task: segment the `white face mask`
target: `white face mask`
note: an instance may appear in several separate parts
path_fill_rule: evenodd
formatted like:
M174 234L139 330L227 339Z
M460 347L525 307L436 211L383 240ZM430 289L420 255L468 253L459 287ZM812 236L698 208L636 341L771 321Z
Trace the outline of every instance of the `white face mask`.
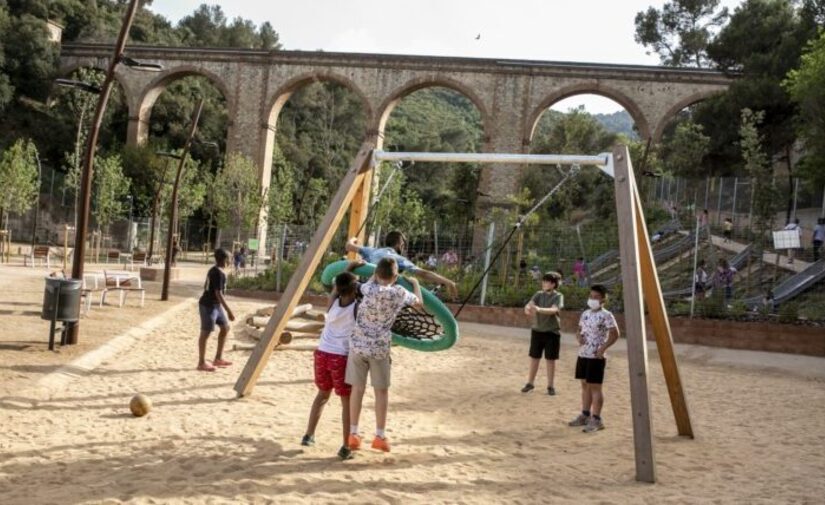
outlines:
M592 310L596 310L596 309L600 308L601 304L598 300L590 298L589 298L587 302L588 307Z

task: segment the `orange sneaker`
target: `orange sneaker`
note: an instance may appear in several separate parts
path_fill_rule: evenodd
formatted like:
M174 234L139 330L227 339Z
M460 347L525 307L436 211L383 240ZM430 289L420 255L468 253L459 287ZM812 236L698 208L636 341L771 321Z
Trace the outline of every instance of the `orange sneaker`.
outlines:
M371 447L374 449L380 450L384 452L390 452L390 444L388 438L384 437L384 438L376 436L372 442Z
M360 450L361 441L362 439L360 435L356 434L350 434L348 438L348 446L350 450Z

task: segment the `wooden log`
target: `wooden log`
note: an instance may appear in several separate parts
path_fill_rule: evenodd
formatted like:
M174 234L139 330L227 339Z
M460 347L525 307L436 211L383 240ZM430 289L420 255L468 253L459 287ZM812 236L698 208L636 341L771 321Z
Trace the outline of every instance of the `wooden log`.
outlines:
M235 351L251 351L255 349L256 345L254 344L245 344L237 343L233 345L232 350Z
M304 314L304 317L318 321L324 322L326 319L326 313L318 310L313 309L308 311Z
M290 331L301 332L319 332L324 328L324 323L319 322L315 321L295 320L289 320L286 325L286 330Z
M293 340L298 339L320 339L320 333L306 332L290 332L291 336Z
M298 345L276 346L273 350L280 351L308 351L312 352L317 349L317 345L307 344L296 344Z
M263 334L263 330L251 327L246 327L244 331L245 336L254 340L260 340ZM279 344L287 344L291 342L293 337L291 332L282 332L278 340Z
M249 316L246 320L247 324L259 327L265 327L269 320L273 312L275 307L264 307L266 308L259 309L254 316ZM293 311L290 317L294 318L302 316L313 309L312 304L304 304L296 307Z

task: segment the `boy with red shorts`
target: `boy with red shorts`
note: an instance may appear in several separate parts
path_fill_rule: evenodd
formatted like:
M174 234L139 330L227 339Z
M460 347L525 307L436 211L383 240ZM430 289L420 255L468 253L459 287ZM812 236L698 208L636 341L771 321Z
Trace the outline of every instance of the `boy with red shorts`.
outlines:
M343 444L337 455L343 460L353 457L347 443L350 422L349 401L352 387L345 382L345 376L349 351L349 342L355 328L357 305L356 295L359 289L358 278L351 272L364 262L354 262L349 265L347 271L337 276L331 296L324 329L321 335L318 347L314 354L314 377L318 392L312 405L306 432L300 444L306 446L314 445L314 434L324 406L328 401L333 390L341 398L342 406Z

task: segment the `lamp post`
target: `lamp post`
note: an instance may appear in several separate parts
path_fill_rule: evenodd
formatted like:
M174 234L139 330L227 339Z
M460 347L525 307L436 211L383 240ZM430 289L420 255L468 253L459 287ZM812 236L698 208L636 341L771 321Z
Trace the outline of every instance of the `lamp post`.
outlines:
M201 98L198 102L193 113L191 126L189 134L180 157L180 161L177 170L172 192L170 207L169 226L167 236L167 243L163 282L162 286L161 297L161 301L167 301L169 297L169 286L171 271L173 252L173 247L174 225L177 219L177 205L178 191L182 173L197 130L199 119L203 108L204 100Z
M36 242L36 237L39 217L40 197L42 182L42 166L40 157L35 149L35 157L37 162L38 168L38 174L37 193L35 203L35 211L32 231L31 246L33 250Z
M91 202L93 166L95 152L104 113L113 87L116 67L121 62L131 67L146 70L157 71L161 68L157 65L145 66L131 59L125 58L123 54L130 29L139 5L139 0L131 0L128 6L115 47L114 53L109 65L105 78L100 88L100 93L94 116L85 148L82 170L79 199L81 206L76 229L75 246L72 268L72 278L82 280L83 276L85 257L85 242L89 221L89 213ZM79 331L79 322L74 322L69 324L67 335L67 344L77 344Z
M133 212L133 198L131 194L126 197L129 203L129 214L127 236L127 248L130 255L133 251L133 236L132 232Z

